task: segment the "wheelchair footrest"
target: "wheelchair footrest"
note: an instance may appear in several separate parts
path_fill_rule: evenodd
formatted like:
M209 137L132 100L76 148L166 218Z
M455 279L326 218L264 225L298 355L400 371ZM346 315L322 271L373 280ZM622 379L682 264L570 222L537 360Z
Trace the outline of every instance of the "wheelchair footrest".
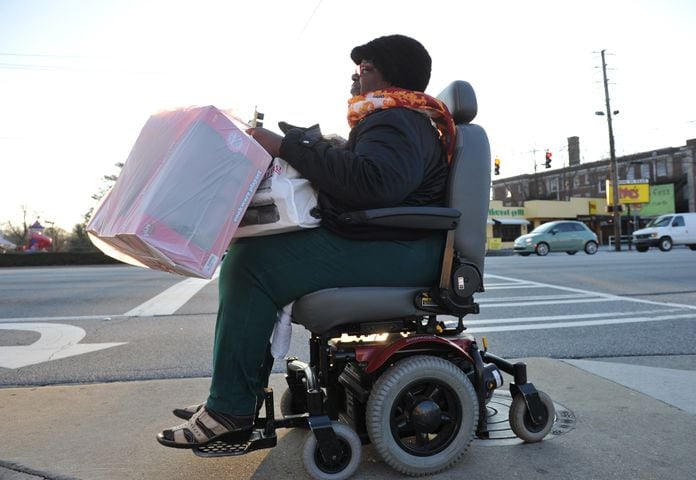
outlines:
M235 456L243 455L252 451L262 449L274 447L277 443L277 437L274 432L270 435L265 435L262 429L252 431L250 437L248 433L240 438L239 433L235 434L225 435L205 445L193 449L193 453L200 457L212 457Z

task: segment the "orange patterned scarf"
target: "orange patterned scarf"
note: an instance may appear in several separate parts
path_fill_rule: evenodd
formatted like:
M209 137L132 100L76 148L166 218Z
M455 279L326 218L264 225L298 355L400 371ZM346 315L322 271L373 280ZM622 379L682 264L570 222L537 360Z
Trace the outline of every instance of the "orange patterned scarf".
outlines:
M451 162L454 150L455 134L455 125L452 117L445 104L439 100L424 93L420 92L396 88L390 88L371 92L363 96L352 97L348 102L348 122L351 128L355 127L361 120L374 111L395 107L404 107L424 113L430 117L438 131L449 162Z

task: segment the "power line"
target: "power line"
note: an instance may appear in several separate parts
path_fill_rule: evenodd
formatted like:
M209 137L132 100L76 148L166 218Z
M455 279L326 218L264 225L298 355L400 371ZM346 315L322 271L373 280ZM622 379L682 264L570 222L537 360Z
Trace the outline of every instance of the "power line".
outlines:
M73 55L69 55L47 54L40 54L30 53L26 54L20 53L16 53L0 52L0 56L26 57L31 57L54 58L81 58L85 59L92 58L98 58L96 57L83 56Z
M301 38L315 14L322 2L322 0L319 0L319 1L305 24L300 32L298 36L298 40Z
M74 71L85 70L83 67L69 66L46 65L34 64L4 63L0 63L0 69L17 70L28 70L51 71Z

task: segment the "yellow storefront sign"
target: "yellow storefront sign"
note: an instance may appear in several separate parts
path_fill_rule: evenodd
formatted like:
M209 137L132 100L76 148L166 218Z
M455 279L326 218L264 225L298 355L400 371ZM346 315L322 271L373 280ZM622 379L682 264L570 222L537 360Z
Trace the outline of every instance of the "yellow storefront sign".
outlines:
M641 204L650 202L650 184L645 180L620 180L618 187L619 204ZM607 179L606 186L607 205L613 205L613 189L610 181Z
M498 250L502 248L502 239L498 237L491 237L493 238L488 238L488 250Z

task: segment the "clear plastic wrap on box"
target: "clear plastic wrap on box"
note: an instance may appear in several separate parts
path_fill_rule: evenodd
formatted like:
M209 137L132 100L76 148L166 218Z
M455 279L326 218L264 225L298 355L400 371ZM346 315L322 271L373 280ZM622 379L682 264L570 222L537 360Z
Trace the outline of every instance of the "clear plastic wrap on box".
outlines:
M87 227L92 242L105 253L126 263L202 278L211 278L232 238L272 158L260 145L245 133L243 124L214 107L206 106L163 112L150 117L140 134L114 186L101 201Z

